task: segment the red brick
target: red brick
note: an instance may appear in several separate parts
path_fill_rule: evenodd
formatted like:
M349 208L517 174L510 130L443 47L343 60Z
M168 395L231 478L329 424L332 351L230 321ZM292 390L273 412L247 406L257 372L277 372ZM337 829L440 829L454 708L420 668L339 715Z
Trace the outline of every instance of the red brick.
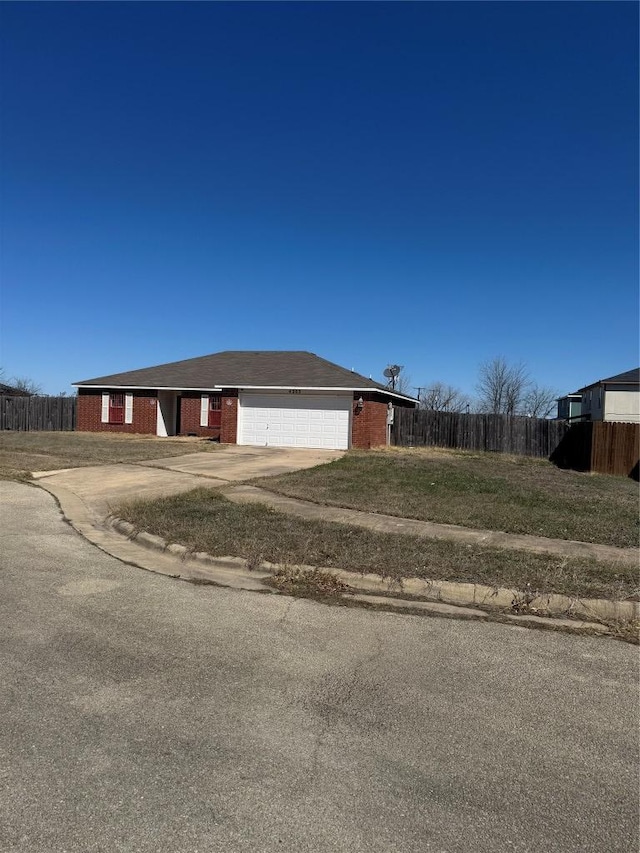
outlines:
M204 437L220 438L221 443L236 443L237 407L237 392L229 390L221 398L221 424L220 428L201 427L200 423L201 403L201 394L197 392L186 392L179 398L180 412L180 435L194 435Z
M96 391L79 389L78 398L77 429L81 431L98 431L146 434L157 435L157 396L155 391L134 391L133 424L105 424L101 423L102 390ZM237 440L238 390L226 390L221 401L221 425L220 429L200 426L201 392L185 392L177 397L180 410L179 431L181 435L193 435L220 439L222 443L236 444ZM365 449L386 445L388 401L383 395L373 392L361 393L355 392L353 400L351 447ZM364 408L359 409L356 402L362 395Z
M194 435L202 437L219 438L220 428L204 427L200 425L201 409L201 393L189 393L185 392L178 399L178 404L180 407L180 427L179 431L181 435Z
M133 422L129 424L110 424L101 422L102 402L102 391L91 391L79 389L78 396L77 417L76 430L81 431L95 431L146 434L157 435L157 397L155 391L133 391Z
M373 447L386 445L387 437L387 418L388 406L386 401L377 394L359 394L354 392L351 447L361 449L368 449ZM363 400L363 408L359 409L357 402L361 396Z
M237 425L238 403L238 396L237 392L227 391L226 395L222 397L222 406L221 429L220 441L223 443L237 444Z

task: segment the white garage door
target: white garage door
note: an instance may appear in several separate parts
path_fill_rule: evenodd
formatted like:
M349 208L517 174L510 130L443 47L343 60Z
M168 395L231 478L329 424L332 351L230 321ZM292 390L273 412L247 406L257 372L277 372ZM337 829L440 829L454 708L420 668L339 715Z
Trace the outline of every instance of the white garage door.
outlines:
M345 395L275 394L243 392L239 397L238 444L265 446L338 449L348 449L349 441L352 398L350 394Z

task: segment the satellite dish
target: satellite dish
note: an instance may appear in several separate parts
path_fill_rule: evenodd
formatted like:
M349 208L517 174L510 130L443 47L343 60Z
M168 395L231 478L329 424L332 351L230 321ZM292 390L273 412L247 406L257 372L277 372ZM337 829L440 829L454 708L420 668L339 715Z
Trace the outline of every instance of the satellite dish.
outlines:
M402 366L398 365L390 365L383 371L383 375L390 380L389 384L393 390L395 388L395 380L402 370Z

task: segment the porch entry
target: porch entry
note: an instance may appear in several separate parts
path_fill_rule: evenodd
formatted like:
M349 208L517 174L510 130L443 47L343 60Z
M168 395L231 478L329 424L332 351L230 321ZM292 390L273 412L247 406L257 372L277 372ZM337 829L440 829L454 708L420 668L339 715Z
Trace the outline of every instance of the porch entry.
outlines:
M178 394L174 391L158 391L157 410L157 435L162 437L173 436L177 434Z

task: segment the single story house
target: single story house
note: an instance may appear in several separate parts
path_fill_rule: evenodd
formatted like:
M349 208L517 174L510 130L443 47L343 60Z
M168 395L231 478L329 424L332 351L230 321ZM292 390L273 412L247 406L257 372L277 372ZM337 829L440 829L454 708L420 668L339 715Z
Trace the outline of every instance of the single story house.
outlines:
M389 389L383 385L306 351L225 351L200 357L77 382L77 429L83 431L103 431L151 434L160 436L189 435L217 438L222 442L261 446L325 448L330 449L367 448L386 444L394 406L416 407L417 400Z
M627 422L636 423L640 422L640 367L598 381L579 389L574 395L580 395L580 420L587 421Z

